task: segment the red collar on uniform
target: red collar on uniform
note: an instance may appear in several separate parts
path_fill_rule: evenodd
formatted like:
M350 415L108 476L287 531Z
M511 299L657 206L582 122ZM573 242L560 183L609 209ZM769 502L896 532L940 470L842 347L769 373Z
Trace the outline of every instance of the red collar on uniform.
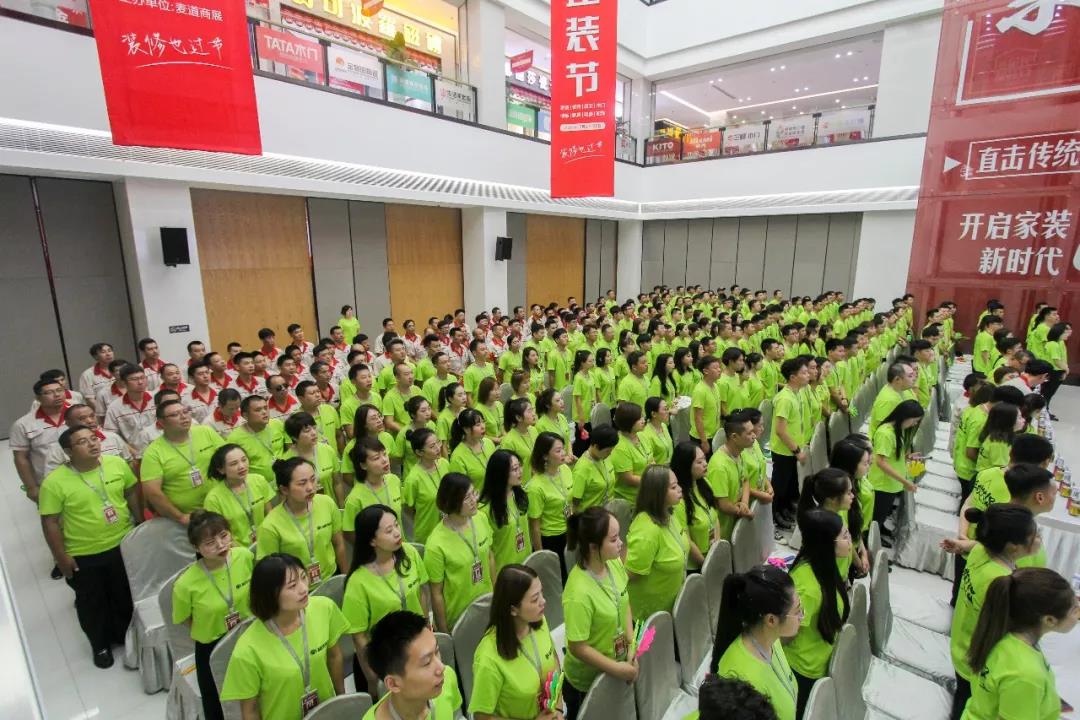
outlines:
M213 410L213 417L216 421L223 422L228 425L231 426L235 425L238 421L241 413L238 410L231 418L227 419L223 416L220 407Z
M120 389L118 385L115 382L111 385L110 390L111 394L121 398L124 394L123 390Z
M122 399L123 403L137 410L141 411L145 410L152 401L153 398L149 392L144 392L141 398L141 402L138 407L134 404L129 396L125 394Z
M295 374L290 378L287 382L290 388L294 388L298 385L299 381L299 375Z
M493 336L491 339L492 344L497 345L501 347L506 345L506 340L502 338L497 338Z
M217 392L212 388L208 388L210 394L205 399L199 396L197 389L193 388L191 393L191 397L208 406L214 401L217 396Z
M235 370L235 365L232 359L227 360L227 369L231 370Z
M465 350L465 346L462 346L460 351L454 348L452 343L447 347L460 357L463 357Z
M324 402L330 402L335 394L333 386L327 385L325 392L320 388L320 392Z
M313 347L313 342L305 341L298 346L302 353L306 353L310 351Z
M253 374L250 386L244 383L240 376L235 377L235 382L247 392L253 392L256 388L258 384L257 378Z
M270 360L274 360L280 354L280 350L273 346L268 348L264 345L261 349L260 352Z
M42 420L51 427L56 428L61 428L64 424L64 415L69 406L69 404L65 402L60 411L57 420L55 421L39 406L35 414L35 417Z
M105 434L99 428L94 431L99 440L104 441L106 438Z
M178 394L182 395L187 388L187 384L180 382L177 387L175 391ZM158 390L165 389L172 389L167 387L163 385Z
M232 381L232 377L226 373L222 373L223 380L220 381L211 374L211 383L218 385L220 388L225 389L230 385Z
M274 410L282 413L286 412L294 405L298 403L298 399L291 395L286 396L286 403L284 407L277 406L275 399L271 396L268 401L268 406Z
M335 342L334 346L337 350L341 352L345 352L346 351L348 347L346 343L336 344Z
M100 377L111 378L114 376L109 372L107 367L104 368L100 367L96 363L93 367L93 374Z
M155 372L159 373L162 368L166 363L159 358L155 363L148 364L145 360L140 363L141 367L147 370L151 370Z
M405 333L404 338L411 341L415 341L420 337L415 333Z

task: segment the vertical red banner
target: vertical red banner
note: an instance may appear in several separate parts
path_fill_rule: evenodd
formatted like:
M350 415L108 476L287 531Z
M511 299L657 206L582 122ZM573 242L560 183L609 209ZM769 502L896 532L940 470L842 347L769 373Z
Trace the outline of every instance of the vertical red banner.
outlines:
M196 4L166 0L90 0L90 5L114 144L261 154L261 143L244 0L196 0Z
M616 52L617 46L617 0L551 0L551 26L552 82L551 197L560 198L614 195Z
M949 298L959 302L958 329L971 337L977 315L993 297L1007 305L1006 325L1022 339L1035 302L1043 300L1059 307L1063 319L1080 316L1080 53L1080 6L1037 0L1022 4L1005 0L946 0L908 282L923 311ZM1080 354L1080 335L1074 335L1069 350L1074 361Z

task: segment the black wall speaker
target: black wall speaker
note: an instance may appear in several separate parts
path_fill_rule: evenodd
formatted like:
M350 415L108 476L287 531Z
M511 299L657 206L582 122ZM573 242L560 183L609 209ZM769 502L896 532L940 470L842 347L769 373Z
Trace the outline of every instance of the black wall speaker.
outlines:
M511 260L512 253L513 237L499 237L497 237L495 253L495 260Z
M171 267L190 264L190 256L188 244L187 228L173 228L161 227L160 231L164 264Z

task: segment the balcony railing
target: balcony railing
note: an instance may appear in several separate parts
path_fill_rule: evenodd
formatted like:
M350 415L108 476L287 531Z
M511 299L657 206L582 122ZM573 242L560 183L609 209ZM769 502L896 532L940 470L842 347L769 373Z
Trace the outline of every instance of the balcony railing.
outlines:
M663 135L650 138L645 143L645 165L651 166L806 147L829 145L865 140L872 137L875 106L871 105L808 115L774 119L758 123L734 125L729 127L698 128L687 130L679 138Z

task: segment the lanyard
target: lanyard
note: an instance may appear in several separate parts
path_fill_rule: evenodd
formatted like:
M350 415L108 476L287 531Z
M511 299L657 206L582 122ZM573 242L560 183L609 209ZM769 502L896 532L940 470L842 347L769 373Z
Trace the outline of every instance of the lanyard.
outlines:
M769 657L753 636L747 635L762 661L767 661L773 673L794 701L797 694L794 684L779 671L774 662L777 653L773 652Z
M569 504L569 500L568 496L569 492L565 487L561 480L561 474L557 473L555 477L545 473L544 476L553 487L555 488L562 498L565 507ZM558 478L558 482L556 482L556 477Z
M84 484L98 496L102 503L103 507L111 507L112 503L107 494L103 465L98 464L98 479L100 484L96 487L87 480L84 473L78 473Z
M309 557L308 556L309 565L315 561L314 546L313 504L308 504L307 511L307 534L306 539ZM299 534L303 537L304 533L296 516L285 506L284 508L286 513L291 519Z
M307 692L311 692L310 673L310 661L308 632L303 609L300 612L300 624L303 637L303 662L298 656L291 644L282 633L280 629L273 620L267 621L266 625L279 639L295 662L302 673L303 684Z
M265 442L263 440L260 436L261 431L258 432L251 430L250 426L245 426L252 437L258 441L262 446L273 459L274 454L272 447Z
M384 475L383 484L383 488L386 495L385 501L374 488L369 484L365 482L364 487L373 495L377 502L385 505L389 507L390 505L390 494L388 485L385 480L385 476Z
M533 653L531 656L523 645L520 652L530 661L543 683L545 677L542 666L542 660L537 643L535 630L529 632Z
M227 581L227 595L219 588L215 581L211 572L206 566L204 562L198 562L199 567L202 569L210 584L226 604L230 613L234 611L234 588L231 577L231 558L226 558L225 566Z
M601 582L600 578L591 571L587 570L588 574L612 602L615 609L615 619L616 635L622 632L624 618L621 617L619 600L620 596L616 583L610 568L608 568L607 575L608 583L611 589L610 594Z
M670 516L664 527L676 542L680 549L683 561L684 571L686 570L688 562L688 554L689 546L683 544L683 539L681 533L676 533L672 526L673 522L677 522Z
M606 504L613 483L608 473L606 463L602 460L598 460L594 458L589 453L588 458L594 467L598 469L600 475L604 482L604 494L600 504Z
M378 577L385 583L393 589L392 585L386 580L387 576L391 574L397 576L397 592L400 602L401 610L407 610L407 600L404 581L402 577L397 571L396 560L395 565L388 574L382 574L375 563L372 563L371 572Z
M462 540L464 542L471 547L474 557L474 562L479 563L480 559L479 550L475 527L471 517L468 521L471 537L471 545L466 539L464 534L459 529L452 529Z
M240 497L233 488L229 488L231 495L245 514L252 529L255 527L254 516L254 503L252 494L249 486L245 482L244 491L247 502L246 506L241 500Z
M437 492L439 484L439 480L437 477L433 477L432 472L425 468L422 463L418 463L418 467L428 478L430 486ZM433 471L437 474L439 470L437 463Z
M196 468L196 456L193 445L193 442L189 436L187 443L188 454L186 455L182 452L178 446L166 440L167 444L174 449L177 454L188 463L191 468Z

